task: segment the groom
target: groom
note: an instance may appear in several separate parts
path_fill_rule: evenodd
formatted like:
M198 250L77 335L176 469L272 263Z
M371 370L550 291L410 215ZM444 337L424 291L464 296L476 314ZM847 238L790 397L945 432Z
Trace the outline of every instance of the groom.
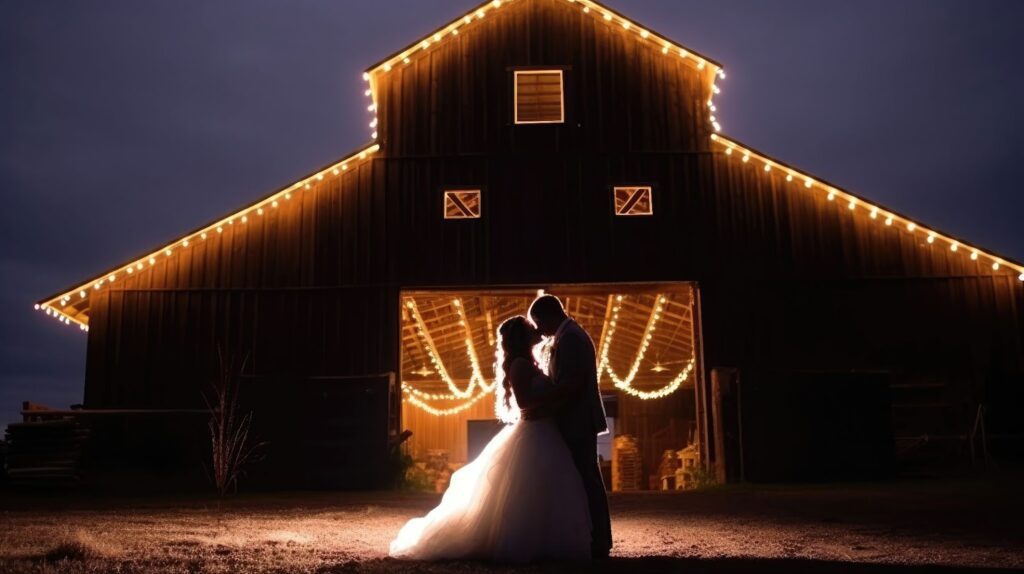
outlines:
M592 340L585 330L567 315L559 299L551 295L542 295L533 302L528 314L542 335L554 338L549 367L549 373L555 388L544 396L540 405L524 412L526 418L554 417L581 476L587 494L592 526L591 556L598 559L607 558L612 546L610 518L605 487L598 464L596 436L608 430L597 379L595 350Z

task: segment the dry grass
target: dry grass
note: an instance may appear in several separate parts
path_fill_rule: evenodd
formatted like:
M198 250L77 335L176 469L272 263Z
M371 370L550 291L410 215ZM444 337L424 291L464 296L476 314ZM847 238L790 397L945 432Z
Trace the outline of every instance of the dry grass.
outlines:
M374 493L263 495L229 500L222 508L213 500L147 500L29 499L0 496L0 572L69 573L130 572L180 573L259 572L566 572L652 572L685 570L689 572L911 572L923 565L952 567L941 572L964 572L979 568L1024 568L1024 536L1017 524L1022 504L993 496L993 488L907 485L741 489L672 495L643 494L612 497L616 548L613 561L600 564L542 564L516 568L476 563L401 563L386 558L387 543L405 520L428 510L436 500L434 496L403 493Z

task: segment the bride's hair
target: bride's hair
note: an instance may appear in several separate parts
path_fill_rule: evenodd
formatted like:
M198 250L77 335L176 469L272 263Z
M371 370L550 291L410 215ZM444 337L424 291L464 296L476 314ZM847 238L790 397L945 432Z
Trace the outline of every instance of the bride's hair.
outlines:
M516 422L519 418L519 410L511 388L510 371L512 364L516 359L521 358L533 362L532 347L530 343L530 326L525 316L515 316L503 322L497 330L497 345L495 371L495 382L503 392L500 394L496 392L496 398L495 411L498 419L509 424Z

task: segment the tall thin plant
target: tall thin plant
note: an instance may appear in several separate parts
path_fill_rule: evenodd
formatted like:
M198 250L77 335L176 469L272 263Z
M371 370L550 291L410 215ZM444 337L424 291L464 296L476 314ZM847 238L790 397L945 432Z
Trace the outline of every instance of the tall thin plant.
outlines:
M208 425L211 436L211 463L210 474L219 496L223 497L232 489L237 492L238 480L244 473L245 466L253 459L260 444L252 444L250 434L253 416L252 411L241 414L238 394L240 376L248 360L247 356L236 371L233 359L226 362L218 346L218 359L219 363L218 376L211 382L211 394L204 394L204 399L211 413Z

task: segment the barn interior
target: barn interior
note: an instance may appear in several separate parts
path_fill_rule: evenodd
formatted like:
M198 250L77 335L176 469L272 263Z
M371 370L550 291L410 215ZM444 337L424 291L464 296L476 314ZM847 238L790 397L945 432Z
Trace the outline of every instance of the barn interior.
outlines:
M571 316L591 335L597 352L600 386L611 432L599 437L599 456L609 490L686 490L700 481L700 436L698 429L699 328L694 303L697 289L690 283L646 285L553 286L543 290L561 298ZM496 395L494 369L497 327L506 319L526 312L538 289L406 292L402 296L401 349L402 427L413 434L402 446L414 462L409 471L410 481L423 488L444 491L450 473L472 460L502 427L495 414ZM536 352L543 367L545 354L543 348Z

